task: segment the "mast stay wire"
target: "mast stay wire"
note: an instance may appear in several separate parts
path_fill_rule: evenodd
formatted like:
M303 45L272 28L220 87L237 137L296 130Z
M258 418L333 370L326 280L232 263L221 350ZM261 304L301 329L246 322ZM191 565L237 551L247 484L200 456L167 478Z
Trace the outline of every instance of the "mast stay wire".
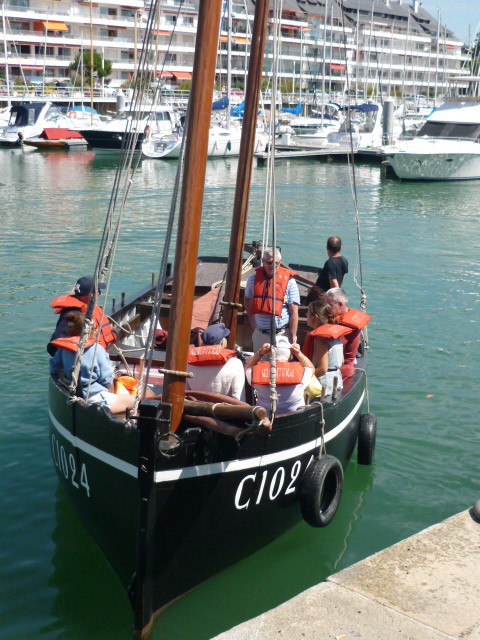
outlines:
M360 221L358 201L358 196L356 180L356 169L353 142L353 138L350 103L351 88L350 83L348 55L345 56L346 76L346 87L348 99L347 106L347 117L350 147L350 153L347 154L347 159L349 170L349 178L354 210L354 217L356 226L357 240L357 253L355 266L353 276L355 286L360 290L360 306L363 312L366 308L366 294L363 282L363 270L361 252L361 242ZM341 12L342 18L342 29L345 51L347 51L347 39L345 25L344 12Z
M269 137L270 143L267 164L267 176L265 196L262 244L262 255L269 243L269 230L271 226L271 243L274 265L272 281L272 304L270 334L270 404L270 419L273 424L278 402L277 386L276 349L276 331L275 312L276 272L277 220L275 186L275 145L276 103L278 84L278 67L280 55L279 47L280 43L280 24L282 9L282 0L274 0L273 17L273 34L271 103L269 129Z
M105 296L107 300L112 269L126 202L132 185L134 176L139 166L141 154L137 154L136 163L133 162L139 135L138 127L142 116L142 106L145 94L156 72L157 60L151 65L149 53L154 24L159 14L158 8L162 5L163 0L154 0L149 13L145 30L144 43L141 50L139 64L135 82L120 153L120 158L115 175L94 274L94 289L91 293L85 316L86 320L80 339L72 374L70 389L71 396L75 396L84 348L91 329L93 313L96 304L98 285L108 275ZM182 163L179 160L174 195L167 229L173 226L173 218L175 214ZM165 273L169 246L166 241L162 260L161 273ZM182 0L179 7L179 12L183 4ZM154 110L152 103L151 114ZM158 46L156 52L158 56Z

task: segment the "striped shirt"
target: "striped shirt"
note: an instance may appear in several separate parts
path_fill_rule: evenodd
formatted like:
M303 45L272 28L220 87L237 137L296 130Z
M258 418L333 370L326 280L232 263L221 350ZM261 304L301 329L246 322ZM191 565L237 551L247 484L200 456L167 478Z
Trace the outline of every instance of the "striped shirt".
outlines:
M277 329L281 329L289 324L289 305L293 304L300 305L300 296L297 283L294 278L290 278L287 287L284 303L282 309L281 317L275 317L275 321ZM271 317L269 314L255 314L253 317L255 320L256 327L261 331L270 331ZM252 274L248 280L245 289L245 297L253 300L254 294L254 286L255 274Z

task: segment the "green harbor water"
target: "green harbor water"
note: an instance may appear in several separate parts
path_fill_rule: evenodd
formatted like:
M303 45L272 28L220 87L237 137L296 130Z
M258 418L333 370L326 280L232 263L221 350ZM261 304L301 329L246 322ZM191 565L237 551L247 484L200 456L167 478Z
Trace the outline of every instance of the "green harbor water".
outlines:
M361 230L361 263L371 321L368 377L371 411L378 416L377 456L371 469L349 464L341 506L334 522L326 530L314 530L301 523L274 543L207 582L170 607L157 622L152 638L159 640L205 640L292 597L335 572L472 505L480 497L479 462L480 443L478 381L480 286L480 182L414 184L388 179L379 166L358 165L356 174ZM47 399L48 359L45 346L56 322L48 303L71 288L78 276L92 273L116 168L115 157L96 157L90 152L48 153L1 150L0 155L0 238L1 420L0 637L10 640L130 640L133 620L128 600L106 562L73 513L57 483L49 448ZM292 160L278 163L276 178L278 237L285 261L323 265L327 236L340 234L351 269L344 283L353 307L359 307L359 297L353 279L358 244L347 164ZM122 241L111 286L114 297L134 292L156 273L176 166L171 162L144 160L140 166L122 227ZM235 158L208 161L201 254L224 255L227 250L237 162ZM254 167L247 240L261 239L266 169Z

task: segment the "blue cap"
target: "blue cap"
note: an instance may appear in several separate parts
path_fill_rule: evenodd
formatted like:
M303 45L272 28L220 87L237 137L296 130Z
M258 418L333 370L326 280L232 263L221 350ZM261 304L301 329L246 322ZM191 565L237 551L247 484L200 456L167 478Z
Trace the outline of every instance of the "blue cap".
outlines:
M93 289L93 285L94 281L93 277L85 276L78 279L75 285L73 293L80 296L88 296ZM107 287L104 283L98 283L98 293Z
M229 336L230 330L226 328L224 323L219 323L208 326L205 330L201 336L202 343L205 345L216 345L220 343L223 339Z

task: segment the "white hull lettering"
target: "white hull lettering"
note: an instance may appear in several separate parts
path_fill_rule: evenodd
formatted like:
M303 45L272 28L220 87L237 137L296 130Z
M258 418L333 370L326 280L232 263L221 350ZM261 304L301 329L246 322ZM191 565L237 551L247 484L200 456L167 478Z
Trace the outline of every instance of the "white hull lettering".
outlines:
M82 488L84 489L88 497L90 497L90 488L87 474L86 465L82 462L79 473L77 466L77 462L74 455L70 453L67 458L67 453L63 445L61 445L55 435L52 435L51 439L52 453L53 461L59 472L61 472L67 481L69 480L74 488L78 490Z
M273 472L266 469L261 472L261 476L257 473L246 475L239 483L235 495L234 503L237 510L248 509L250 505L251 500L255 498L255 487L257 480L257 476L260 479L254 506L260 505L264 500L276 501L280 496L285 496L295 492L297 483L299 479L302 464L300 460L296 460L290 470L282 466L277 467Z

